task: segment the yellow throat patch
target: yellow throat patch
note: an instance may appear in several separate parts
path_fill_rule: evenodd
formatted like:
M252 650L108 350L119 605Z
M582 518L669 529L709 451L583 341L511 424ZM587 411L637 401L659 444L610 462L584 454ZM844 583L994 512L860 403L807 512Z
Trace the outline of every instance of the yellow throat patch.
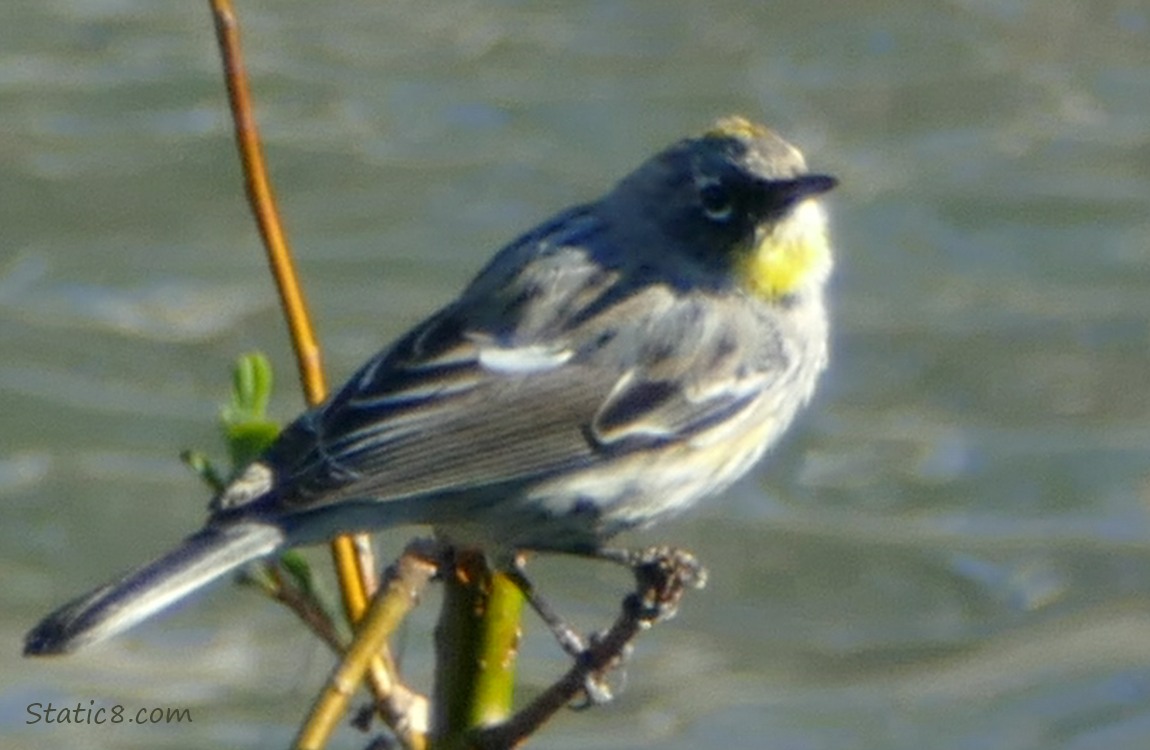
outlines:
M794 293L813 280L824 279L829 272L832 262L827 236L823 209L813 200L807 200L794 207L791 213L757 241L736 263L735 273L751 294L770 301L777 301Z

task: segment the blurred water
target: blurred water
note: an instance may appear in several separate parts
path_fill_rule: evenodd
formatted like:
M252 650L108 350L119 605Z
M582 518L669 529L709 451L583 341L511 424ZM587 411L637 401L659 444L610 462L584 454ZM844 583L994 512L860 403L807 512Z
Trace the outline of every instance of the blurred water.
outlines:
M829 3L660 0L505 2L240 3L268 155L334 376L339 376L454 293L498 245L564 205L596 195L649 153L731 111L767 120L804 148L813 165L843 178L832 202L839 248L834 367L811 413L756 476L687 520L646 537L691 545L711 567L711 586L687 601L679 619L640 642L622 700L593 714L563 715L539 737L538 747L1002 748L1040 750L1150 747L1150 387L1150 4L1142 0L975 0ZM285 419L300 406L282 328L241 194L205 7L104 0L10 4L0 35L0 527L0 734L6 747L271 747L285 744L330 661L283 611L227 587L102 649L66 660L27 662L15 656L22 632L53 605L178 539L198 523L205 498L174 457L186 446L216 447L215 419L233 357L256 346L272 354L284 381L274 408ZM192 707L191 726L25 726L27 704L47 701ZM539 574L559 606L589 627L609 617L626 580L594 566L548 559ZM524 690L547 684L563 661L529 622ZM412 673L426 665L432 602L412 622L404 644ZM349 729L339 746L363 746Z

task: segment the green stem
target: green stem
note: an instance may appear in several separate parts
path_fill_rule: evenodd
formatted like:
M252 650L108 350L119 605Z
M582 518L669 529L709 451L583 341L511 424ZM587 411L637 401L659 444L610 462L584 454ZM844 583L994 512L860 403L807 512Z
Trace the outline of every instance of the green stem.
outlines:
M520 634L519 621L524 599L519 587L504 574L490 571L481 555L466 554L459 557L451 574L446 576L443 606L436 632L436 668L433 701L433 747L437 750L456 750L467 746L467 740L473 730L504 721L511 713L513 705L515 668Z

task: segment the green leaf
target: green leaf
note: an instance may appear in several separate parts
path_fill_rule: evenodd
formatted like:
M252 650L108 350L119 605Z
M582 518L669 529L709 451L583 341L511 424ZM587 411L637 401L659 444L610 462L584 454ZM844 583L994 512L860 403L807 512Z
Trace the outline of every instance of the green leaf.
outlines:
M273 375L270 363L262 353L255 352L243 355L237 360L233 373L233 388L230 409L225 415L226 421L264 419L273 386Z
M193 449L187 449L181 453L180 457L183 462L206 483L214 494L222 492L226 483L209 458L201 452Z
M224 408L221 418L234 473L240 471L259 456L272 444L279 433L281 426L265 417L273 385L273 375L271 365L265 356L259 353L248 353L237 359L233 374L233 387L230 403Z
M283 568L305 594L312 598L316 597L316 588L313 574L310 565L302 554L295 550L288 550L281 554L279 561Z

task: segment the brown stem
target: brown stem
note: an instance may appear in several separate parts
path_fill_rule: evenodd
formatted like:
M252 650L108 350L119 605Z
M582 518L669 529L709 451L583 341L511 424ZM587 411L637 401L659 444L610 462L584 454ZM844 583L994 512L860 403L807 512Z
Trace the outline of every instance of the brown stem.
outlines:
M245 190L260 233L287 323L306 402L313 407L323 402L327 393L320 346L316 337L271 186L253 111L252 98L240 45L238 18L230 0L210 0L239 154L243 170ZM354 625L367 609L367 601L374 589L367 584L373 580L374 561L369 540L365 535L338 537L331 545L347 620ZM381 703L388 697L380 692L385 683L395 683L394 675L380 675L385 660L373 663L371 683Z
M289 328L300 378L308 405L317 405L327 396L320 347L315 336L268 176L257 125L253 112L251 92L240 46L238 20L231 0L211 0L213 14L237 145L242 165L246 193L264 245Z
M321 352L310 318L268 175L252 104L252 98L240 45L238 20L231 0L210 0L213 14L237 145L243 169L246 193L261 236L289 329L300 379L307 402L311 407L321 403L327 395ZM356 553L356 544L346 536L333 541L333 555L339 576L345 609L351 622L355 622L366 607L367 593L362 570L373 568L373 562Z

